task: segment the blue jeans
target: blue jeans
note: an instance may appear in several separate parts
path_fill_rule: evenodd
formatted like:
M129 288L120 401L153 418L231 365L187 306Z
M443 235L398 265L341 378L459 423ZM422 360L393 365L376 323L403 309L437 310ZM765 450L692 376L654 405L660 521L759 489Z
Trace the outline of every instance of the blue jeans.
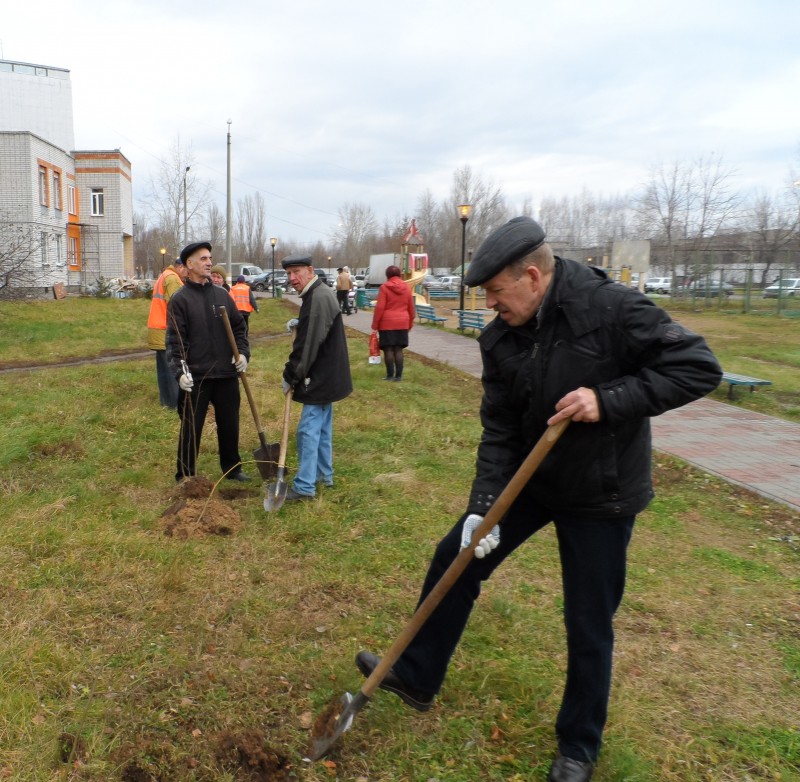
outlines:
M555 526L561 562L565 625L567 637L567 672L564 693L556 724L559 747L562 754L580 761L596 761L606 720L611 680L614 635L613 618L623 596L626 574L626 553L636 517L592 518L553 513L524 497L515 502L500 525L501 539L499 546L483 559L474 559L420 630L393 667L402 680L412 689L434 695L442 685L450 660L481 590L481 585L514 550L551 521ZM460 550L462 518L437 547L423 587L421 600L427 595ZM531 631L531 643L535 644L535 626Z
M179 386L168 365L166 357L166 350L155 350L156 360L157 378L159 390L159 399L162 406L176 410L178 405L178 400Z
M294 480L294 488L297 493L314 497L316 490L316 482L320 481L327 485L333 484L332 442L333 420L333 404L320 405L304 404L297 430L298 470Z

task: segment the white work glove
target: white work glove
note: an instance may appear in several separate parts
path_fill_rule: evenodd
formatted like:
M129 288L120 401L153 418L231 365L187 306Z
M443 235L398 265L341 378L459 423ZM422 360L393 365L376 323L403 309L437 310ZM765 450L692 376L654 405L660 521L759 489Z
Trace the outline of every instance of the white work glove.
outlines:
M193 389L194 384L192 376L189 374L182 374L179 378L179 385L182 390L188 393Z
M293 329L297 328L299 324L299 319L293 318L286 322L286 326L287 332L291 333Z
M479 559L483 558L499 545L500 539L500 530L498 525L495 525L490 533L483 538L478 542L474 551L474 556ZM473 534L483 521L485 517L475 514L469 514L464 521L462 529L461 548L463 549L469 547Z
M242 354L240 354L238 360L234 357L232 357L232 361L238 373L243 373L246 371L248 364L247 358Z

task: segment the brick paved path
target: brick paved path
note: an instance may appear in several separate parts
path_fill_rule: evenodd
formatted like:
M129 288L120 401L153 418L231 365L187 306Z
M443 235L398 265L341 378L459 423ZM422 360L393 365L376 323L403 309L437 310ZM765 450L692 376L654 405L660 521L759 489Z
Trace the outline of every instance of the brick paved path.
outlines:
M704 399L652 419L654 448L678 457L710 473L800 510L800 425L708 399ZM410 334L409 351L456 367L476 377L480 377L481 365L477 342L471 337L446 332L440 327L415 325ZM370 333L372 312L362 310L344 319L347 326L365 333Z

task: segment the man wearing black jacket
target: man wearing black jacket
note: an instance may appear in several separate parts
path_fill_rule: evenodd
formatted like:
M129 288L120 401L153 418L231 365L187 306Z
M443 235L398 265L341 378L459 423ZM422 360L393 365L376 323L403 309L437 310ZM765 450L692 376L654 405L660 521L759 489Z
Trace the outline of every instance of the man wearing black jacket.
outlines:
M643 294L610 281L602 270L554 256L541 227L530 218L520 216L500 227L482 243L465 277L465 285L485 288L487 306L499 313L479 337L483 364L482 435L477 454L476 472L466 511L437 548L421 592L424 599L461 549L469 545L474 530L547 426L567 418L573 421L498 526L477 545L474 559L380 685L420 712L430 709L480 590L496 567L539 529L554 524L562 567L563 607L567 639L567 679L556 724L558 748L548 779L552 782L586 782L591 778L600 749L610 690L613 647L613 618L622 598L626 574L626 553L636 517L652 499L650 418L709 394L721 380L720 366L702 338L680 326ZM380 658L361 651L355 661L363 675L370 675Z
M209 242L187 244L180 255L188 270L188 277L183 287L171 297L168 307L168 324L166 340L169 364L180 386L178 408L181 421L176 474L176 480L195 475L197 455L209 403L214 405L221 470L227 479L245 482L251 479L242 471L239 450L239 411L240 401L238 373L246 371L250 353L244 320L228 292L211 282L212 248ZM240 356L236 364L221 314L223 308L227 312Z
M307 500L315 496L317 483L333 486L333 403L347 397L353 391L348 352L341 311L334 292L318 278L313 269L311 257L299 253L283 258L282 264L288 275L288 281L302 299L299 317L292 323L295 333L292 350L283 372L283 385L285 394L291 387L294 400L304 404L297 430L298 469L292 485L288 488L285 501Z

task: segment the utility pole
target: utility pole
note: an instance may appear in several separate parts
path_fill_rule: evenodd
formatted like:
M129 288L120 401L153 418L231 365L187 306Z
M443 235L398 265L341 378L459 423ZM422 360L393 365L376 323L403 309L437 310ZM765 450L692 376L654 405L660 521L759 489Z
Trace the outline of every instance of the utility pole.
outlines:
M230 127L232 123L231 118L226 121L228 126L227 139L227 201L226 224L226 247L227 269L229 279L233 282L232 267L232 238L231 233L232 229L231 214L231 139Z
M184 227L183 234L184 246L188 245L188 222L187 199L187 175L190 170L190 166L186 166L183 181L183 197L184 219Z

